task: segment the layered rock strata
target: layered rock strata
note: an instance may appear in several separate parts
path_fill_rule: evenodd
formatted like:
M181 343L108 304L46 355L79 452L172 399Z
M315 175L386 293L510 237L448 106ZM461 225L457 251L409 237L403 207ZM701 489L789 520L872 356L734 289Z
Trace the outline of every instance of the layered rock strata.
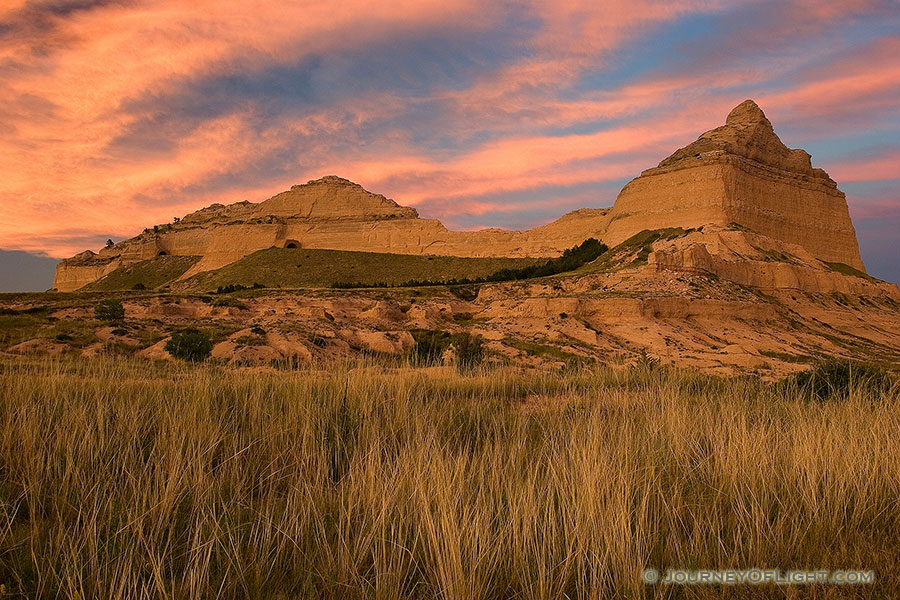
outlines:
M860 270L864 269L845 197L825 171L811 166L811 156L803 150L787 148L778 137L761 109L750 99L732 110L723 126L704 133L694 142L676 152L626 185L620 193L610 214L610 220L603 238L609 245L617 244L640 230L670 227L695 227L709 223L725 226L735 223L774 239L802 246L814 256L825 261L844 263Z

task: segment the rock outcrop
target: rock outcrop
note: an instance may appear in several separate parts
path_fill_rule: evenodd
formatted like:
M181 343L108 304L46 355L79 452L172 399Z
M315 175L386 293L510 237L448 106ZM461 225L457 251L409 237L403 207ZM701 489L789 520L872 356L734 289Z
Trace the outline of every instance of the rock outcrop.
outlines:
M611 246L644 229L672 227L695 227L709 223L724 226L735 223L777 240L800 245L816 257L825 261L843 263L864 271L845 197L825 171L811 166L810 155L803 150L786 148L761 109L750 99L732 110L723 126L704 133L694 142L676 152L626 185L619 195L610 214L610 222L603 238Z
M787 148L775 133L769 120L751 99L731 110L725 125L709 131L624 186L612 209L579 209L547 225L524 231L489 229L472 232L449 231L437 220L420 218L415 211L342 178L331 176L301 184L260 203L216 204L187 215L178 222L148 229L138 236L95 253L83 253L59 263L54 287L61 292L78 289L118 268L161 255L197 256L201 257L181 278L222 267L254 252L271 246L468 257L552 257L590 237L600 238L611 247L644 230L711 225L728 228L732 224L780 242L799 245L814 258L864 271L845 197L825 171L813 167L806 151Z

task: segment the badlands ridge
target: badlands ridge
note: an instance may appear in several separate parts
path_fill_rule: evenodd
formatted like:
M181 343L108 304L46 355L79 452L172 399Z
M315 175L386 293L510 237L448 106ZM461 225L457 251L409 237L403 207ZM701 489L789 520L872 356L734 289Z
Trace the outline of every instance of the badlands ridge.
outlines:
M578 209L547 225L522 232L493 229L471 232L449 231L437 220L419 218L417 212L342 178L330 176L296 186L260 203L242 202L226 206L213 205L185 216L180 222L150 229L138 236L101 250L99 254L87 251L60 263L54 285L58 291L74 291L118 268L161 255L200 256L199 260L182 278L224 266L258 250L273 246L465 257L552 257L592 236L612 247L643 230L738 224L778 241L799 245L816 258L864 270L845 198L824 170L812 168L808 153L787 148L775 133L769 120L751 99L732 109L724 126L710 130L625 186L611 209Z
M622 366L650 358L715 373L753 373L773 378L806 368L816 360L837 356L897 368L900 363L900 289L866 274L844 195L825 171L812 167L809 153L784 146L760 108L749 99L732 110L723 126L707 132L625 185L611 209L580 209L534 230L457 232L347 180L331 176L294 187L262 202L211 206L94 253L86 251L59 264L55 289L119 292L128 318L124 327L98 327L93 318L94 295L42 295L46 323L35 325L34 334L11 335L0 352L128 352L150 358L170 358L163 348L172 331L196 326L214 332L213 358L238 364L268 364L279 361L342 359L365 353L402 355L414 351L423 335L468 333L482 337L491 358L528 366L593 361ZM382 282L401 265L432 268L430 281L451 280L448 269L504 268L556 256L593 236L610 247L596 260L564 274L506 283L332 290L337 270ZM59 337L60 324L78 322L93 329ZM264 288L224 295L216 286L251 286L258 282ZM23 299L6 306L22 315L37 308ZM313 285L298 276L316 268L325 275Z

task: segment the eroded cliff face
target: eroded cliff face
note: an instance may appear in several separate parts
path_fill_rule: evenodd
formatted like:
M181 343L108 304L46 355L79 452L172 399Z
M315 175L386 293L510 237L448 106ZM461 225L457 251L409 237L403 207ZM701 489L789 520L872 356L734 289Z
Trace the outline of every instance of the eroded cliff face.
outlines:
M815 257L830 262L840 262L864 271L845 197L825 171L811 166L810 156L805 151L786 147L778 137L761 109L750 99L731 110L725 125L702 134L695 142L678 150L656 167L645 171L621 191L611 212L609 226L603 237L607 244L614 245L642 230L666 227L694 227L709 223L723 226L736 223L776 240L801 245Z
M53 287L59 291L69 291L78 289L93 282L119 267L122 262L116 257L100 257L89 249L71 258L61 261L57 266Z

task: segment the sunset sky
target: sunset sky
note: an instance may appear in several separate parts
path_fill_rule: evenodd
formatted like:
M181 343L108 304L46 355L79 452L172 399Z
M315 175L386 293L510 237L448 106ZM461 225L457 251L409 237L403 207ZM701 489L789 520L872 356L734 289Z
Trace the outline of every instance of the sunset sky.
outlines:
M611 206L621 186L706 130L722 124L730 108L747 98L756 99L787 146L805 148L846 193L866 266L874 276L900 282L900 5L896 0L583 0L509 1L442 0L270 2L259 0L0 0L0 271L7 287L46 289L53 282L16 283L17 273L38 261L18 251L57 258L125 238L214 202L259 201L293 185L331 173L345 177L456 229L533 227L575 208Z

